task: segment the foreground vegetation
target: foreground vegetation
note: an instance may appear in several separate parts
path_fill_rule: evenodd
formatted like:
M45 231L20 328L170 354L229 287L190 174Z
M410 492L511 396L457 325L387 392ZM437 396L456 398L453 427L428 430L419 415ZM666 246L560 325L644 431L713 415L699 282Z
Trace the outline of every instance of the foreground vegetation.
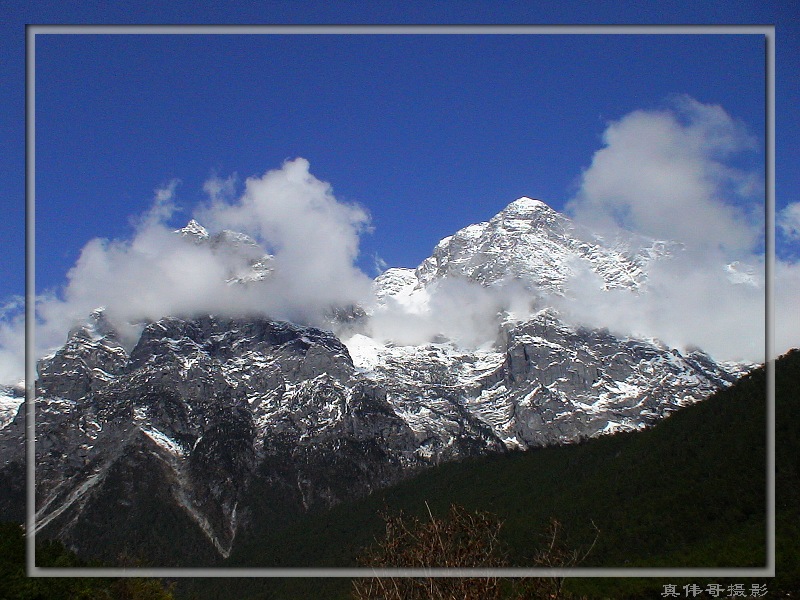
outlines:
M173 600L172 586L157 580L138 578L28 578L25 574L25 543L22 527L15 522L0 523L0 600ZM57 541L42 541L37 547L37 564L42 567L68 568L73 567L97 567L98 565L84 562Z

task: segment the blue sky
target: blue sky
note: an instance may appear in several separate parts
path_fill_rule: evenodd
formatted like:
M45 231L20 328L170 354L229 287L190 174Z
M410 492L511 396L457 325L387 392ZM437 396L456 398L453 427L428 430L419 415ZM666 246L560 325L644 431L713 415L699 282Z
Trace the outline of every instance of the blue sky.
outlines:
M370 232L361 234L358 268L374 277L376 256L390 266L415 267L441 238L468 224L488 219L518 196L538 197L560 211L581 191L582 177L603 145L606 129L638 111L674 111L676 98L688 97L704 106L718 106L748 133L752 146L727 153L725 167L764 175L764 49L759 35L625 35L315 36L259 35L226 36L78 35L37 37L36 76L36 291L59 291L82 249L92 238L129 239L133 234L132 218L149 210L156 190L178 179L173 200L178 208L167 221L181 227L206 198L203 187L208 178L237 176L239 193L247 177L258 176L297 156L308 159L312 176L330 183L339 202L360 204L370 215ZM263 23L267 24L452 23L582 24L744 23L777 24L777 210L797 201L798 176L798 26L791 21L790 3L683 3L679 6L607 3L591 15L584 3L564 3L558 8L476 2L418 3L405 15L388 3L267 3L258 8L231 5L202 8L191 14L176 6L142 2L134 15L121 3L88 3L70 10L57 3L10 3L1 33L4 57L0 140L7 151L0 179L8 199L0 230L3 242L0 303L24 293L24 23ZM792 262L800 255L796 237L780 235L779 256ZM732 194L726 203L746 202Z
M121 237L129 234L128 217L145 209L156 187L178 177L177 203L186 209L173 216L176 227L189 218L189 207L203 199L202 183L212 175L248 177L279 167L286 158L308 158L313 175L332 184L338 199L362 204L371 213L373 234L361 237L364 260L377 253L388 265L413 267L426 257L439 239L472 222L486 220L515 198L528 194L561 209L599 146L606 124L634 110L659 108L674 94L688 94L702 103L719 104L760 136L764 126L763 39L759 36L535 36L531 35L405 36L51 36L37 40L37 287L41 290L62 278L86 242L94 236ZM760 151L749 158L763 161Z

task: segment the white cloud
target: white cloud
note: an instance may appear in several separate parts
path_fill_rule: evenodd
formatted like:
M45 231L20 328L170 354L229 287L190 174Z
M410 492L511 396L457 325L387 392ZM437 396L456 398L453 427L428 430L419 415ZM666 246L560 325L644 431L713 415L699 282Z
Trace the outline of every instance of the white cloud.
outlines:
M235 173L224 179L215 174L204 183L203 189L211 200L215 202L230 200L235 196L236 188L238 181L238 177Z
M16 296L5 303L0 309L0 383L15 384L24 379L24 356L25 338L24 321L25 317L24 312L25 305L24 298Z
M721 107L703 104L684 96L674 99L670 109L648 111L637 110L610 124L603 135L604 147L595 153L591 165L583 174L579 194L566 206L576 219L594 228L620 226L654 238L677 240L693 247L731 252L748 251L761 234L761 224L753 224L749 213L742 209L739 194L752 194L754 175L731 168L723 162L734 153L754 149L755 143L741 124L729 117Z
M168 315L219 314L232 316L257 315L318 325L324 323L325 313L333 307L363 302L372 282L353 265L358 254L359 236L368 226L368 216L362 208L337 202L329 185L310 174L307 160L299 159L286 162L281 168L247 180L242 198L233 198L235 178L209 180L205 186L211 202L198 213L212 233L226 227L250 233L263 248L244 247L233 251L179 236L165 223L176 210L175 191L179 182L175 180L155 192L152 207L143 215L131 221L136 229L129 240L93 239L84 246L76 263L68 273L65 288L37 299L36 353L39 357L64 343L66 334L73 326L85 322L91 311L100 306L128 343L134 343L144 322ZM23 376L24 319L6 306L0 316L0 381L15 381ZM247 271L255 255L262 256L268 248L274 255L271 264L275 271L265 281L246 284L228 284L232 276Z
M777 225L780 231L788 238L792 240L800 240L800 202L795 202L788 205L778 212L776 219Z
M720 360L763 361L765 345L765 297L763 281L763 261L750 265L755 281L732 277L719 262L678 254L674 257L651 263L645 285L640 290L617 289L603 290L599 282L590 277L576 277L569 281L566 297L553 299L556 306L572 322L591 327L606 327L614 333L643 338L657 338L671 347L683 349L700 348Z
M616 232L627 231L657 239L679 241L684 247L672 259L650 262L646 286L634 293L620 290L605 292L586 277L570 281L570 299L559 302L563 311L574 321L593 326L606 326L619 333L655 337L677 348L699 347L721 360L764 360L765 316L764 258L759 249L763 239L764 192L756 183L762 174L732 168L730 159L738 153L757 150L753 137L719 106L705 105L685 96L674 100L668 109L648 111L638 110L609 125L604 135L604 147L596 152L589 168L583 174L579 191L567 206L577 220L592 228ZM778 348L779 352L800 341L800 327L783 328ZM777 286L794 285L795 268L784 264L777 271L782 274ZM782 303L775 314L789 314Z
M400 297L388 296L370 306L369 335L384 343L389 342L399 345L420 345L444 338L465 349L495 344L499 334L499 324L505 315L513 314L515 318L524 318L534 311L535 297L518 281L500 282L496 285L486 287L469 279L444 277Z
M232 204L218 199L199 212L199 219L213 228L229 228L247 233L266 246L275 257L274 281L269 294L280 297L273 310L291 317L308 320L333 305L344 305L360 301L370 292L371 280L353 265L358 255L359 235L368 228L369 218L365 210L358 206L337 201L330 185L317 179L309 173L309 162L299 158L285 163L281 169L267 172L263 177L247 179L243 196Z
M131 222L136 229L142 230L148 227L163 223L170 219L174 213L178 210L175 200L175 192L180 183L180 179L173 179L165 185L155 190L153 201L149 209L143 214L132 219Z
M483 287L469 280L459 279L442 279L427 287L419 289L405 303L388 296L380 305L373 307L369 325L371 336L383 342L390 342L400 345L417 345L433 341L440 337L444 337L464 347L475 347L487 342L493 342L497 335L497 315L503 305L503 300L496 290Z
M377 275L379 275L385 271L389 266L387 262L381 257L377 253L373 253L373 267Z

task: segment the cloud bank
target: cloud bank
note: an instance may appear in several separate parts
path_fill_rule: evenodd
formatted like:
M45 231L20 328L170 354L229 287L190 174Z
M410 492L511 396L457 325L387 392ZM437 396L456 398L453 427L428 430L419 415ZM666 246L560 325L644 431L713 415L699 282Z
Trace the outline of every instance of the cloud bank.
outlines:
M758 150L744 126L733 119L719 106L702 104L687 96L674 98L666 109L649 111L638 110L609 125L603 137L604 144L582 176L578 193L566 206L576 221L616 236L631 232L657 239L678 241L683 247L670 258L649 263L646 285L635 293L618 290L603 292L592 278L578 277L571 281L568 297L559 306L573 321L594 326L602 325L624 334L653 337L679 348L699 347L720 359L763 361L765 353L765 260L763 255L764 211L763 174L734 168L730 161L738 154ZM776 315L785 315L797 269L783 262L776 271ZM783 349L800 340L800 327L782 322L776 346ZM793 212L785 219L790 227Z
M779 230L783 236L790 240L796 241L800 241L800 202L795 202L789 204L777 214L776 222Z
M358 253L359 235L367 229L370 220L364 208L336 201L330 185L310 175L308 161L299 158L261 176L248 178L241 196L235 197L235 178L223 181L213 177L204 186L210 200L194 214L213 234L206 241L191 235L179 235L166 223L176 210L175 199L177 180L156 191L151 208L134 221L134 232L130 240L93 239L85 245L62 290L37 299L36 354L41 356L62 344L71 327L85 322L90 312L100 306L127 344L135 343L143 323L168 315L223 314L231 316L257 315L315 325L322 324L331 307L362 303L371 288L371 280L353 265ZM0 361L3 365L0 382L22 377L23 326L19 309L13 319L8 308L0 326ZM235 278L252 272L251 263L266 255L269 274L265 281L230 283ZM251 239L234 236L226 228L248 233ZM218 243L220 236L228 236L234 243Z
M442 339L446 339L463 348L489 347L497 341L499 333L499 325L504 316L512 314L517 318L530 315L533 309L534 295L519 282L513 282L485 287L474 281L458 278L443 278L400 298L390 296L373 302L370 308L371 315L368 325L368 334L379 342L400 345L418 345Z
M371 325L375 337L402 343L421 343L442 334L467 347L494 341L498 319L506 311L522 316L533 307L554 306L573 324L608 328L617 334L659 339L681 349L700 347L719 360L764 361L765 261L763 253L764 219L763 173L733 167L737 156L759 150L746 129L722 109L684 96L673 98L664 109L635 111L608 125L600 148L581 177L578 190L565 209L576 222L611 238L640 236L678 242L682 249L649 264L647 281L638 291L606 290L592 271L579 269L567 283L564 296L535 297L518 284L488 288L462 281L442 280L415 298L416 305L388 299L375 310ZM134 343L144 323L166 315L223 314L234 316L256 315L324 326L331 308L356 304L376 308L370 279L355 266L361 236L369 230L369 216L362 207L337 201L330 185L310 174L308 161L298 158L240 185L238 177L212 177L203 186L209 200L193 214L209 230L210 238L176 234L168 223L176 211L177 180L156 191L151 208L135 220L132 237L124 240L93 239L84 247L63 288L37 298L36 355L41 356L64 343L67 332L100 305L128 344ZM793 314L800 291L800 263L779 259L775 266L776 348L780 353L800 342L800 324ZM23 372L24 325L21 299L13 299L0 308L0 382L19 381ZM800 239L800 203L794 203L777 214L778 232L788 240ZM253 262L264 256L265 281L247 281ZM213 241L227 235L235 242L231 246ZM226 230L246 233L250 238L238 238Z
M24 377L24 355L25 339L24 314L25 302L23 297L13 297L0 308L0 384L9 384L14 385L20 382Z
M737 153L758 148L744 126L733 119L719 106L702 104L687 96L673 98L669 107L661 110L637 110L610 124L603 135L604 147L596 152L588 169L583 173L579 192L567 205L567 210L577 219L596 229L620 227L654 238L674 240L703 251L722 251L728 254L750 251L763 232L763 222L753 221L758 215L745 210L742 203L756 208L763 214L763 192L758 183L762 175L732 168L725 161Z

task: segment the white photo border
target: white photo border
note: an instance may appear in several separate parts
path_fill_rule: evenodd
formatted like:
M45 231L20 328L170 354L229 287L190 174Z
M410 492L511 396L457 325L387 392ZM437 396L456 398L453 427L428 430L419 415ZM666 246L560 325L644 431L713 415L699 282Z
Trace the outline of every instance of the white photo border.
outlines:
M26 198L25 249L26 344L25 348L26 470L26 574L30 577L151 577L157 578L254 577L319 577L332 578L387 577L606 577L615 578L646 577L702 578L775 577L775 364L774 345L775 185L775 25L26 25L26 84L25 107L26 120L25 191ZM765 346L767 385L766 538L766 566L750 568L485 568L481 569L419 568L408 569L392 568L42 568L35 565L35 344L35 67L36 35L67 35L118 34L183 35L242 35L249 34L344 35L375 34L398 35L483 35L487 34L572 35L763 35L765 43L765 124L766 294Z

